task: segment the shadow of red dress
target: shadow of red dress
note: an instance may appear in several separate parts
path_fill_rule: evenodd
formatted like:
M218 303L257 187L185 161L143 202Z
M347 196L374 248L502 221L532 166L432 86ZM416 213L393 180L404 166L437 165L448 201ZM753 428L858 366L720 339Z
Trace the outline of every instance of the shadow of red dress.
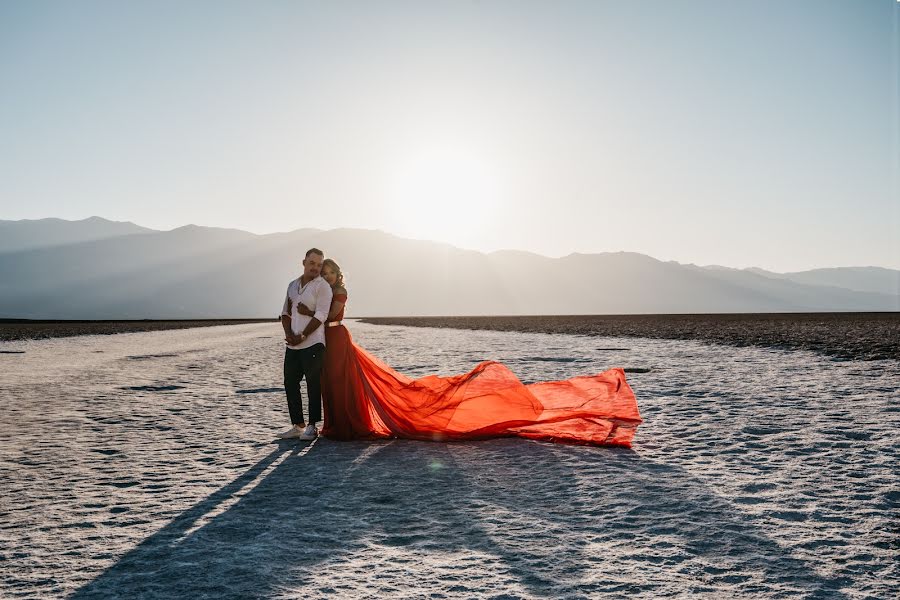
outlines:
M325 424L322 434L333 439L405 438L437 441L478 439L513 436L571 443L629 446L641 420L635 396L620 367L594 375L525 385L503 364L492 361L481 362L469 373L446 377L434 376L412 379L397 372L355 344L347 328L340 325L326 327L326 351L322 382ZM335 295L335 301L346 301L346 295Z

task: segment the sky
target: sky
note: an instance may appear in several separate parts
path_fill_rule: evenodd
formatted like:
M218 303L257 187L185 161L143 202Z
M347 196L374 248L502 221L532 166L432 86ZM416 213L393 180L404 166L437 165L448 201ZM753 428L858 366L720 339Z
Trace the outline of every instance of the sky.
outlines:
M900 6L898 0L654 1L543 1L117 2L4 0L0 5L0 220L101 217L167 230L190 223L265 233L303 228L366 228L483 251L518 248L549 256L616 251L640 252L662 260L789 271L836 266L900 267Z

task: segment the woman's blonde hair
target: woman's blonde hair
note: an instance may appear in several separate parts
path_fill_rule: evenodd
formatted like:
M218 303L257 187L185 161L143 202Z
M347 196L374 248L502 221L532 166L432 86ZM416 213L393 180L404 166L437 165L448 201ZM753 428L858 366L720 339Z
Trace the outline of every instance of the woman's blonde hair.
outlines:
M323 262L322 267L323 271L326 266L332 268L335 272L337 277L334 287L346 287L343 273L339 265L332 259L326 258Z

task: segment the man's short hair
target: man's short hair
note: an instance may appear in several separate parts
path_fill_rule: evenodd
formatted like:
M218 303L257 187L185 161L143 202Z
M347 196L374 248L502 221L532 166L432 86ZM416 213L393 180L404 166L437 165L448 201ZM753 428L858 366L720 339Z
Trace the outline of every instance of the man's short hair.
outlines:
M323 251L315 247L308 250L305 255L305 259L309 257L310 254L317 254L323 257L324 257L324 253Z

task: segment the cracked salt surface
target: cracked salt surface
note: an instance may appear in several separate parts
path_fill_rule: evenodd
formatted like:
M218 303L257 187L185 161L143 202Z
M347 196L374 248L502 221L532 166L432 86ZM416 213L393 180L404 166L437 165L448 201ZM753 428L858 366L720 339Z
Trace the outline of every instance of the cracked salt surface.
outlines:
M277 323L3 343L0 362L0 597L266 597L289 598L359 597L506 598L586 597L891 598L900 595L898 506L900 364L894 361L834 361L809 352L725 347L685 341L612 338L376 326L350 322L355 339L368 349L408 375L463 372L484 358L505 361L525 382L571 377L619 365L650 371L629 373L644 419L632 449L568 446L513 439L447 444L398 440L379 442L274 442L273 435L287 426L286 405L280 389L282 346Z

